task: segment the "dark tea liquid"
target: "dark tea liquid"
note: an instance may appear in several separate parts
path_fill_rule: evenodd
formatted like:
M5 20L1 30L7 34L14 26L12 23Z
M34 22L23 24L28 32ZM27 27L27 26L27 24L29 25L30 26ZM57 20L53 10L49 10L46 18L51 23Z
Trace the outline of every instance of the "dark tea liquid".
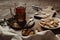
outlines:
M16 9L16 13L18 21L24 21L26 18L26 11L25 13L26 8L25 8L21 6L22 7L17 7Z

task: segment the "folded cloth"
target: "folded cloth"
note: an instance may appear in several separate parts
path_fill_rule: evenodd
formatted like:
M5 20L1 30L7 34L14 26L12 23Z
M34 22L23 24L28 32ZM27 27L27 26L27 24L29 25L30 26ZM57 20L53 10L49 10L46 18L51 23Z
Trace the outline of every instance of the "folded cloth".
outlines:
M0 40L22 40L20 33L21 35L21 31L19 31L19 32L9 28L9 26L4 26L6 27L0 26ZM19 34L18 35L18 33L19 33Z
M32 36L25 38L22 39L24 40L59 40L57 38L52 31L48 30L47 31L39 32Z

